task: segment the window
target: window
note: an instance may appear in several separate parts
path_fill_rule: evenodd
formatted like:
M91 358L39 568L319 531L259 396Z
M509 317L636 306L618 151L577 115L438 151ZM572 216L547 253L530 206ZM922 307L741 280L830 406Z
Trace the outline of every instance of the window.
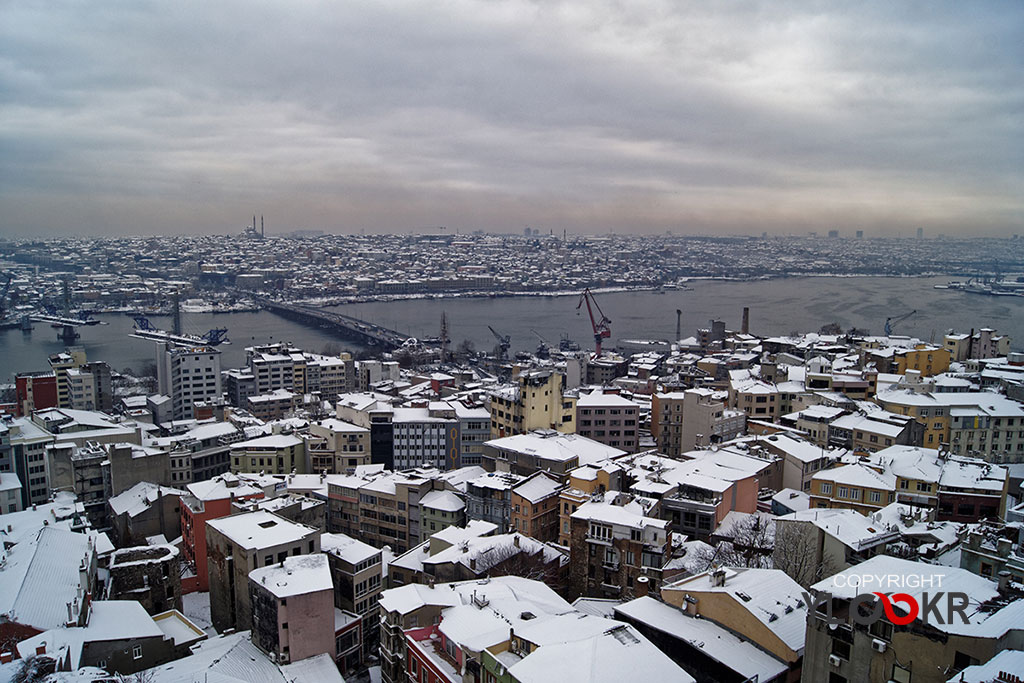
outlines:
M889 679L895 683L910 683L911 679L911 673L909 669L902 667L895 663L893 667L891 679Z
M837 656L845 660L849 661L851 648L850 643L834 638L832 640L832 654Z
M830 495L832 492L832 483L828 482L823 482L821 485L821 493L824 495Z
M881 499L881 494L877 491L869 491L868 497L870 502L875 503L880 503Z
M141 659L142 655L142 645L134 645L132 652L133 659Z

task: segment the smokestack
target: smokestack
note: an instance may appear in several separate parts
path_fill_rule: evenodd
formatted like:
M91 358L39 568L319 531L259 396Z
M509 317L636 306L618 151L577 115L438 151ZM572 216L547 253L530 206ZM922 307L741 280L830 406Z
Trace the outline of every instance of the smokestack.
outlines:
M741 332L744 334L749 334L749 307L743 307L742 319Z
M261 237L265 237L264 219L262 214L260 218L261 233Z
M681 316L682 312L681 309L676 309L677 320L676 329L676 342L681 338Z
M636 581L636 597L646 597L649 593L649 578L645 576L639 576Z

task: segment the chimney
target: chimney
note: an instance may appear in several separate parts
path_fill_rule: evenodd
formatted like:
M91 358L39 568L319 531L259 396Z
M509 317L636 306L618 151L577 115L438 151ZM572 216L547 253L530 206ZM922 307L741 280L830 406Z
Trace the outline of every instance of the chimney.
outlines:
M4 652L0 654L0 664L10 664L13 660L13 652Z
M1009 584L1011 573L1007 570L1003 570L998 573L998 580L997 589L999 593L1005 595L1009 589Z
M516 534L515 536L514 534L513 542L515 547L518 548L520 547L520 538L518 534Z
M476 558L474 558L476 557L470 558L470 569L475 571L476 567Z
M676 309L677 320L676 329L676 341L679 341L681 338L681 316L682 312L681 309Z
M697 613L698 599L686 594L684 602L684 609L686 613L691 616L696 616L698 612Z
M742 317L741 332L744 334L749 334L749 307L744 307L743 310Z
M43 643L42 643L36 647L36 655L44 655L46 652L46 645L44 641Z
M648 577L644 576L639 576L636 581L636 590L635 592L637 597L645 597L648 595L650 587L650 581Z
M726 582L726 573L724 569L719 569L712 572L711 577L711 583L712 587L724 587Z

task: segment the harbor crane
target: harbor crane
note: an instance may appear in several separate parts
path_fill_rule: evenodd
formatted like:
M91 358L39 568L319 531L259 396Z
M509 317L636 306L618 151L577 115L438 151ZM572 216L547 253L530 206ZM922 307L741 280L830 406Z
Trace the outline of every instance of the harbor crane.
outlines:
M611 320L604 314L589 288L586 288L581 295L577 307L577 312L586 303L588 312L592 326L595 342L595 357L600 357L602 350L602 340L611 336L610 328ZM600 318L595 318L594 309L596 309Z
M893 333L895 325L907 319L916 313L916 309L901 316L887 318L884 327L885 336L891 336Z
M537 358L549 358L551 349L549 342L534 329L531 328L531 332L540 340L536 352Z
M488 328L498 342L498 346L497 347L499 360L506 360L508 351L511 344L509 335L501 335L492 327L488 324Z

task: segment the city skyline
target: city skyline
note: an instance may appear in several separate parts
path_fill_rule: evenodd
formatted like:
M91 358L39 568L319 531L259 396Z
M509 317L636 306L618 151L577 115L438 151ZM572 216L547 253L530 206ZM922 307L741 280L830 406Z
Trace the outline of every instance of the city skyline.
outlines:
M539 230L593 233L761 234L865 230L865 235L894 235L1009 236L1024 228L1019 81L1024 10L986 3L850 7L826 2L809 9L761 3L725 8L699 6L456 2L448 5L400 4L140 5L101 8L7 3L1 32L0 79L7 96L0 112L0 236L239 233L254 212L267 216L267 234L309 229L330 232L422 232L443 224L450 232Z

